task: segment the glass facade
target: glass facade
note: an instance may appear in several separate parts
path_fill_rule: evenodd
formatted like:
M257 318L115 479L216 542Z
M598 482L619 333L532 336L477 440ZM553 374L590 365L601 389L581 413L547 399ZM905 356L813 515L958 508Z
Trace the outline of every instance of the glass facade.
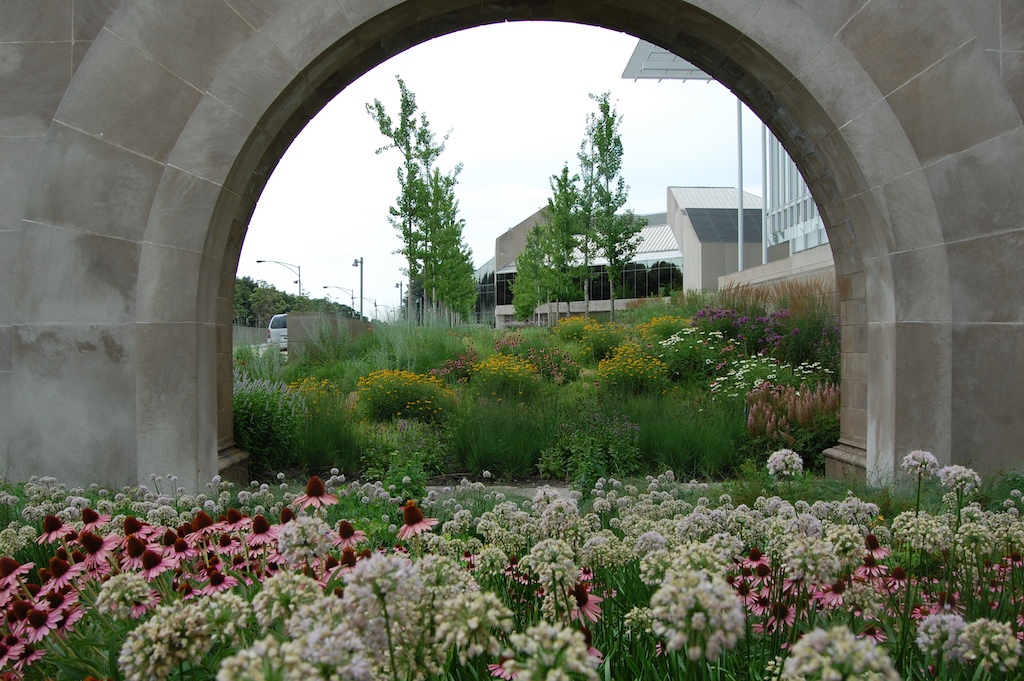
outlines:
M616 287L616 299L619 300L669 295L673 291L681 290L683 286L682 267L684 260L680 257L638 259L630 263L625 267L621 280ZM591 266L590 300L610 300L611 292L607 273L604 265ZM499 272L496 277L496 294L497 305L513 305L513 299L511 287L515 277L515 272ZM583 292L581 284L577 300L584 300Z
M789 241L791 254L827 243L828 237L816 205L796 166L782 145L773 135L769 134L766 162L768 166L766 219L770 246Z

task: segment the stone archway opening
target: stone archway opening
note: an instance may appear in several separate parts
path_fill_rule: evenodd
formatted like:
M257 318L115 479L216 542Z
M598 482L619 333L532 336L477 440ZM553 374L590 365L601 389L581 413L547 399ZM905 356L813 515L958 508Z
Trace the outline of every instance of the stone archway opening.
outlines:
M176 472L185 486L200 489L216 471L230 416L231 298L239 250L254 205L283 151L322 105L366 70L414 44L455 31L505 20L571 21L622 31L661 46L702 68L739 96L767 124L796 162L824 216L836 263L843 324L843 442L879 476L893 475L897 453L928 448L943 462L972 463L983 471L1016 464L1015 445L1024 437L1019 386L1024 376L1024 320L1012 275L1024 259L1024 199L1012 180L1024 154L1024 129L1016 102L1024 100L1010 44L1022 44L1023 27L999 26L999 6L972 7L970 17L951 1L915 10L878 3L788 3L757 0L580 4L569 0L482 3L465 0L307 0L242 3L232 0L187 0L173 4L125 0L119 3L70 3L68 24L91 35L79 43L49 36L56 22L24 21L22 4L0 9L11 43L24 56L13 84L40 83L32 97L6 99L0 110L0 164L11 200L0 204L4 289L0 315L0 429L12 479L51 474L80 481L145 478L150 472Z

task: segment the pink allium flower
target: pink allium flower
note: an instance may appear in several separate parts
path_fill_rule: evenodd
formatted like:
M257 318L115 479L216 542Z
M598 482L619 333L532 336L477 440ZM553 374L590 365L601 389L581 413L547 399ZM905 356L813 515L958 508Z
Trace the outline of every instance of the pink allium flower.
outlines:
M306 493L295 498L292 503L301 510L311 506L318 508L321 506L330 506L338 503L338 497L332 494L328 494L321 479L317 476L312 476L308 482L306 488Z
M403 511L404 524L399 530L397 534L398 538L404 540L408 539L430 529L439 522L433 518L425 518L413 499L409 499L404 507L400 507Z

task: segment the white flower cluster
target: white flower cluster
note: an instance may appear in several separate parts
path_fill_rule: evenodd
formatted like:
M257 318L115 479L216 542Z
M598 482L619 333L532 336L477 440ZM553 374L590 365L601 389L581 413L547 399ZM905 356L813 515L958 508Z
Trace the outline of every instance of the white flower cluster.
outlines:
M573 629L543 622L527 629L525 633L512 633L509 638L515 649L515 657L505 662L505 669L514 673L517 681L566 681L579 675L591 681L595 681L599 678L595 670L599 662L597 658L590 655L584 637L580 632Z
M927 553L933 554L951 550L953 542L953 533L947 516L935 516L922 511L916 514L912 510L900 514L892 521L892 529L895 541L906 543L915 550L923 550Z
M529 570L536 576L544 591L542 611L545 615L552 619L569 611L568 593L577 581L578 569L574 561L574 554L570 546L560 539L547 539L538 542L520 562L522 566Z
M657 635L666 637L667 651L684 650L693 662L703 657L712 662L716 661L723 650L734 648L739 638L743 636L745 619L743 607L737 595L724 579L701 570L672 571L651 599L651 614L654 619L653 630Z
M159 606L151 618L129 633L120 651L117 663L128 681L160 681L170 678L177 667L184 663L199 664L213 644L213 628L203 612L204 603L193 602L183 607L179 604Z
M132 616L133 608L155 605L158 600L157 593L153 590L140 573L121 573L110 577L102 586L96 598L95 605L96 610L102 614L111 614L120 619L127 619Z
M298 564L315 560L325 555L332 546L333 530L321 517L300 515L281 527L277 540L278 551L292 564Z
M967 625L963 617L955 613L928 614L918 625L917 645L922 652L935 658L942 658L948 661L956 660L963 663L963 653L959 640L961 634Z
M971 664L978 664L984 671L990 671L994 668L1003 673L1015 668L1019 665L1021 653L1021 645L1010 624L989 619L981 618L967 625L959 636L959 642L964 662Z
M770 455L767 464L767 469L770 475L775 479L794 478L803 472L803 463L801 457L795 452L789 449L780 449Z
M790 541L785 544L782 554L786 572L791 579L798 579L814 585L829 584L835 581L839 574L840 568L840 562L836 555L834 546L828 541L824 539L816 539L800 534L791 537Z
M255 595L252 601L252 607L259 625L265 631L271 627L275 621L285 622L301 605L317 602L321 594L321 588L315 580L298 573L282 570L263 581L261 591Z
M493 633L496 628L506 632L512 629L512 613L496 595L490 592L473 591L456 594L454 598L446 602L442 610L434 616L437 627L436 636L445 650L457 645L459 661L465 666L469 658L486 653L493 656L501 653L501 645Z
M962 495L969 495L980 489L981 483L980 476L972 469L959 465L953 465L942 468L938 474L942 485Z
M846 626L839 626L826 631L819 628L808 633L793 646L790 657L785 662L782 679L803 679L807 681L840 681L844 679L866 679L900 681L899 675L895 670L888 655L869 639L857 639Z
M906 455L901 464L901 469L909 475L918 477L920 479L929 479L938 475L939 471L939 465L935 456L928 452L920 450L915 450Z

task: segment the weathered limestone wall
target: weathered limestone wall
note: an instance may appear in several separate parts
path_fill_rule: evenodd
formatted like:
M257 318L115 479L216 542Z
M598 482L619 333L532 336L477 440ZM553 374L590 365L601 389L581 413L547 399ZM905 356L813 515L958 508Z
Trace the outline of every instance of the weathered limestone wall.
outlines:
M884 477L910 448L931 449L943 461L969 462L984 470L1020 463L1024 373L1024 280L1017 275L1024 263L1024 197L1015 180L1024 155L1024 11L1016 0L692 0L633 0L488 3L460 0L11 0L0 4L0 441L9 475L52 474L64 479L118 481L172 471L196 488L218 469L218 452L230 447L230 330L234 272L249 216L267 178L291 140L328 99L368 69L409 46L451 31L503 20L554 19L594 24L642 37L687 58L735 91L770 127L800 167L825 218L835 259L843 322L843 442L849 456Z

